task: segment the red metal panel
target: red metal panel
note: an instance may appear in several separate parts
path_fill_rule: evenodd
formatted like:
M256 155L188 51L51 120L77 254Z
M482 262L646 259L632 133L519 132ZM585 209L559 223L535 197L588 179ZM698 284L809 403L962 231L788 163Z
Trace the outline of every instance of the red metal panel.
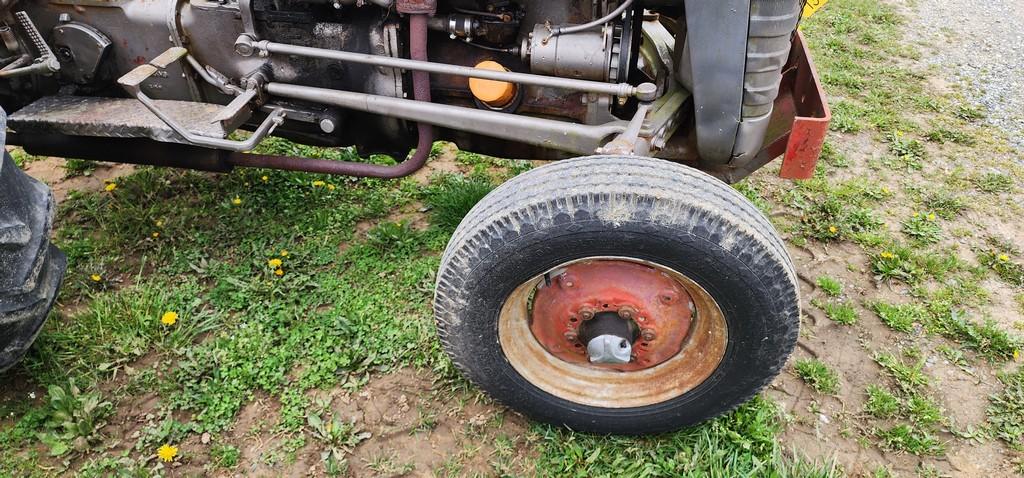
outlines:
M819 158L831 118L831 113L814 64L802 35L798 32L793 45L794 54L789 61L794 68L788 73L793 76L791 96L795 114L790 132L777 139L778 143L785 139L786 148L780 173L781 177L791 179L808 179L812 177Z

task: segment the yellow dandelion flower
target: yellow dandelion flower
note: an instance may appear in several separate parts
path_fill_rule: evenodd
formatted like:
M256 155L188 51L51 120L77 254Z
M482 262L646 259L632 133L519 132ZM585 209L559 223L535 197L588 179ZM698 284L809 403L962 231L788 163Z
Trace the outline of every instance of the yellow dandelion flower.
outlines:
M830 233L834 234L837 233L838 230L836 226L830 226L828 229Z
M1014 350L1013 354L1013 358L1015 361L1019 361L1020 359L1021 354L1019 348L1018 350Z
M91 280L95 282L99 282L102 280L102 276L98 274L92 274L90 277Z
M914 212L913 215L914 218L916 218L920 217L920 213L918 212Z
M998 255L998 260L1002 262L1006 262L1009 261L1009 257L1007 254L1003 253Z
M151 234L153 238L158 238L160 236L160 232L156 231L155 231Z
M926 217L927 220L930 221L935 221L936 219L936 215L933 213L929 213Z
M895 257L895 255L890 252L886 251L885 251L880 254L880 256L881 258L886 259L891 259Z
M155 222L155 226L159 228L162 227L163 227L164 223L162 220L158 220Z
M158 448L157 453L158 457L165 462L169 462L173 461L178 454L178 447L167 444L165 444Z
M881 190L882 193L885 194L889 194L890 192L889 188L885 187L884 186Z
M280 259L275 258L273 259L268 260L268 264L270 268L275 269L276 269L280 268L282 264L282 260Z
M172 311L166 311L162 316L160 320L162 324L167 326L171 326L175 324L179 317L177 313Z
M240 197L236 196L236 197L232 199L231 203L236 206L242 204L242 201Z
M336 186L332 184L327 184L327 189L331 191L334 191L336 188Z
M897 137L902 137L904 136L904 132L900 131L897 131L896 134Z
M289 251L285 249L282 249L280 252L280 256L285 257L286 257L289 255Z
M280 277L284 275L284 273L283 269L279 268L277 268L274 272L275 275Z
M269 178L267 175L263 175L261 178L261 181L266 182L268 182Z
M312 182L312 186L315 187L321 187L325 186L326 183L324 181L320 180L317 180Z
M114 191L117 187L117 184L115 183L109 183L104 187L105 191L110 192Z

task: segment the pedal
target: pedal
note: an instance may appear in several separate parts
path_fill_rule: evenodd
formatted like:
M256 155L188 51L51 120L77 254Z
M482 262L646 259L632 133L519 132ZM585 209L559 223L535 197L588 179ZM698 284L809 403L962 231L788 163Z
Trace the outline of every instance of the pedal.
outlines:
M182 133L183 126L161 110L158 104L146 96L141 86L146 80L176 62L189 56L187 49L180 47L171 47L146 64L141 65L119 78L118 83L130 94L172 129L178 132L189 143L197 143L189 139L187 134ZM256 90L251 89L240 93L227 105L211 116L207 122L217 124L226 131L230 132L237 128L251 117L253 110L249 105L258 95ZM188 121L183 124L189 125L189 129L194 129L197 121ZM194 58L189 61L195 65Z

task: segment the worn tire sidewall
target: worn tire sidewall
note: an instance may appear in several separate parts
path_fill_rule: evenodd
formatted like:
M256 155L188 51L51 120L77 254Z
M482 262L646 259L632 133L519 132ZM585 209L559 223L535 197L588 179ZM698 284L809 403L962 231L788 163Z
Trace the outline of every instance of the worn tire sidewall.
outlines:
M636 218L613 226L597 217L600 204L586 212L577 210L574 216L555 214L547 227L511 236L483 234L486 245L463 277L458 295L467 305L461 321L446 333L450 351L460 351L456 361L473 361L472 367L460 367L469 373L471 379L499 400L539 420L564 424L576 430L629 434L667 431L696 423L734 408L770 381L792 349L798 315L796 292L783 258L773 261L754 261L750 258L772 256L765 243L737 229L723 228L721 224L669 224ZM561 399L530 384L507 362L498 340L498 315L508 295L525 281L568 261L595 256L631 257L655 263L682 273L700 285L717 301L726 319L729 337L725 356L713 374L690 392L660 404L628 408L603 408L588 406ZM745 253L737 255L719 245L726 241ZM752 268L752 261L762 265ZM651 209L651 199L645 203Z

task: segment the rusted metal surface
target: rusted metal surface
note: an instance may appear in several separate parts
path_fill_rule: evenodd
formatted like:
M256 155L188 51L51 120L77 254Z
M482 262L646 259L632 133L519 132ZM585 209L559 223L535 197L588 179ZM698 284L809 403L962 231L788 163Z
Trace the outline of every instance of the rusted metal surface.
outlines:
M812 177L819 157L831 117L831 113L815 67L802 34L795 35L791 56L785 71L779 97L775 100L775 108L764 147L752 163L751 171L783 154L783 163L779 176L790 179L808 179Z
M397 12L405 14L433 14L437 8L437 0L397 0L395 3L395 8Z
M536 293L530 327L536 338L547 351L561 359L571 363L586 364L588 360L585 349L586 345L577 339L579 328L600 312L615 312L624 320L631 320L653 340L645 340L642 336L633 345L634 356L630 363L601 366L623 371L640 370L661 364L679 352L688 333L692 314L690 296L678 282L652 267L625 261L595 261L571 265L561 273L551 278L551 285L542 285Z
M661 403L684 394L701 384L714 372L725 353L728 335L728 329L721 309L710 295L696 283L676 271L649 262L617 257L592 257L557 266L548 275L550 286L542 275L525 282L510 294L500 312L498 326L499 342L511 366L530 383L559 398L586 405L610 408L629 408ZM642 346L646 328L649 346L641 358L651 360L656 348L650 345L661 342L672 345L681 332L670 325L682 326L683 318L656 315L646 308L658 311L678 311L673 304L693 305L692 315L684 312L687 322L677 351L659 364L623 371L616 366L591 364L570 345L572 317L582 320L582 315L604 310L605 302L589 302L569 291L576 302L541 304L553 299L542 293L544 288L562 288L572 281L574 287L586 288L584 281L605 281L604 293L614 294L607 303L609 309L616 305L634 315L638 325L661 320L665 326L658 330L642 325L638 344ZM644 272L631 279L642 283L622 284L591 276L595 271L583 272L586 268L575 267L588 262L609 262L618 264L619 273L640 268L652 270L667 283ZM659 294L639 295L634 287L658 284L657 292L667 291L677 294L665 303ZM556 323L544 327L540 337L535 333L533 324L539 320L539 314L555 314ZM540 341L561 347L553 353ZM557 279L563 270L570 271L570 277ZM578 303L587 305L591 310L580 310ZM551 296L563 296L562 291ZM640 316L651 320L639 321ZM629 304L632 299L639 304Z

